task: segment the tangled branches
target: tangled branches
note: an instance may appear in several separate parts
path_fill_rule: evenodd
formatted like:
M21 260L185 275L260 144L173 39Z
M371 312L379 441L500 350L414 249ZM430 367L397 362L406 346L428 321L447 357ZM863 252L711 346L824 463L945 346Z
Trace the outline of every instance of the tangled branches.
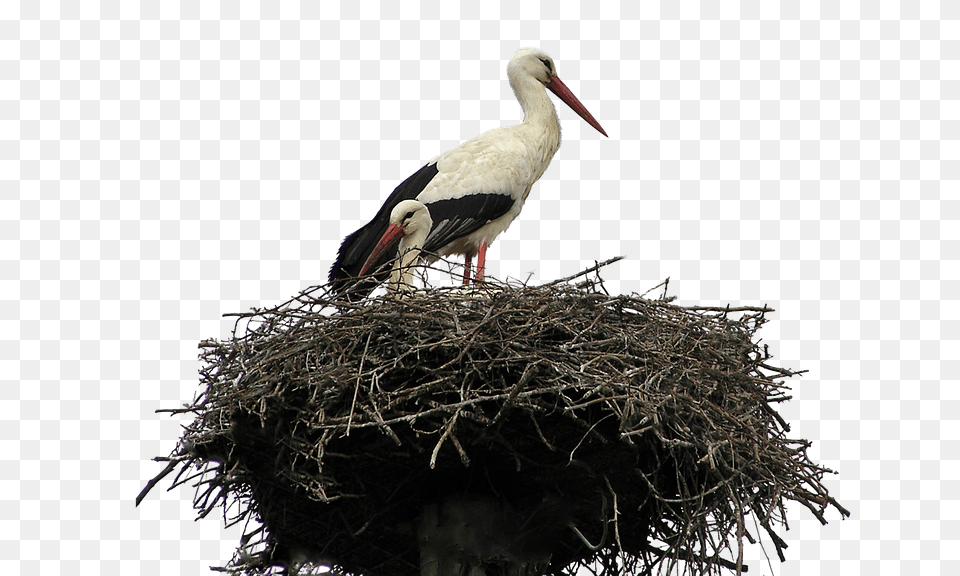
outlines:
M599 276L584 274L543 286L497 285L470 291L443 289L357 305L339 301L316 288L279 307L238 315L239 326L231 340L201 342L203 394L190 406L170 411L196 415L168 461L167 469L147 485L140 499L167 473L178 470L173 485L194 484L200 517L222 508L229 523L253 521L227 571L250 575L270 573L278 566L310 572L324 566L346 575L416 574L419 569L415 522L425 503L443 493L481 493L508 503L529 537L550 550L546 574L573 574L582 566L647 574L659 567L699 575L742 570L744 541L755 542L754 525L766 532L782 561L787 544L778 535L789 499L802 504L823 523L828 506L848 515L820 482L828 470L809 461L807 441L788 438L789 427L775 409L788 395L782 380L797 373L773 366L753 339L770 309L682 307L633 295L608 295Z

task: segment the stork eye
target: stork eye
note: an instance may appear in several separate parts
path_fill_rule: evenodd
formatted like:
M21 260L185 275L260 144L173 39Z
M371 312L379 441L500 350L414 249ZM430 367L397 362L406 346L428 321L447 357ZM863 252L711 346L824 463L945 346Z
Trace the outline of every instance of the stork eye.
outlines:
M540 60L544 65L547 68L548 72L552 72L552 65L550 61L546 59L540 59Z
M410 211L404 216L403 220L406 221L412 218L414 211Z

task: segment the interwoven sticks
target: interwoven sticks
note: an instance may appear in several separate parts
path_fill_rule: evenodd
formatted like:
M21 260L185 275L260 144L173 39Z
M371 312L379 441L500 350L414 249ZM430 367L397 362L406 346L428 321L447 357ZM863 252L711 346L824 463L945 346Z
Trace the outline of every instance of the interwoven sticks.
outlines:
M480 493L497 497L546 538L552 554L548 574L574 574L582 565L647 574L658 566L698 575L738 570L744 541L753 542L755 525L767 532L782 560L786 544L777 536L788 499L801 503L823 522L826 507L850 514L830 497L821 481L827 470L809 461L806 441L788 438L789 427L775 410L788 396L782 379L797 374L774 366L754 338L770 309L679 307L666 300L607 294L595 269L545 286L495 285L479 290L440 289L354 304L339 301L317 288L279 307L241 314L234 338L201 343L203 394L189 407L176 410L197 416L170 457L167 472L178 471L174 484L197 485L195 504L201 517L222 508L229 523L256 520L227 570L243 574L264 574L281 565L309 572L324 564L345 575L417 574L418 550L413 525L424 504L442 493Z

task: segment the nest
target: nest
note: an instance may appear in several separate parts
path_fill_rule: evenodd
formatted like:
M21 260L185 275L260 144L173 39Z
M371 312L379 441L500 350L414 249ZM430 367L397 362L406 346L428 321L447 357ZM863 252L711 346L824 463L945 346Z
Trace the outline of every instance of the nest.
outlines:
M788 438L789 426L775 408L790 397L782 380L799 373L770 365L767 350L754 340L770 309L763 307L720 308L676 306L670 299L608 294L598 273L600 264L575 276L540 286L496 284L480 290L439 289L352 305L316 287L278 307L242 314L230 340L201 342L203 392L192 404L169 412L195 415L167 462L167 468L147 485L137 502L168 473L178 471L172 485L194 484L200 518L221 509L228 525L244 522L248 528L232 561L222 570L251 576L280 570L369 576L419 574L416 522L425 505L441 494L478 494L503 502L522 526L539 533L551 560L537 572L573 575L578 569L645 574L660 570L707 574L743 571L743 547L765 531L782 562L787 544L778 535L788 499L800 503L824 524L827 507L849 515L821 483L827 470L807 458L808 441Z

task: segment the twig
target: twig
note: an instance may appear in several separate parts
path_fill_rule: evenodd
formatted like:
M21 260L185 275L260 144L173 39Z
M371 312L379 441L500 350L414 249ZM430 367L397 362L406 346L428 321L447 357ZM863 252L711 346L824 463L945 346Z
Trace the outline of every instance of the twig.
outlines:
M345 435L349 436L359 389L360 387L361 377L363 373L363 369L373 332L370 332L367 337L365 348L360 360L360 365L357 374L352 401L348 418Z
M587 275L592 272L596 271L605 266L623 260L626 256L617 256L606 260L575 274L546 283L542 286L549 287L565 283L577 278Z
M135 506L139 506L142 501L150 490L165 477L176 468L176 467L180 462L177 460L170 460L162 471L150 480L147 483L143 489L136 498L135 502Z
M434 469L436 465L437 456L442 445L446 439L451 433L456 423L457 418L459 415L460 411L458 410L447 423L442 434L441 435L436 444L431 455L430 462L430 468Z

